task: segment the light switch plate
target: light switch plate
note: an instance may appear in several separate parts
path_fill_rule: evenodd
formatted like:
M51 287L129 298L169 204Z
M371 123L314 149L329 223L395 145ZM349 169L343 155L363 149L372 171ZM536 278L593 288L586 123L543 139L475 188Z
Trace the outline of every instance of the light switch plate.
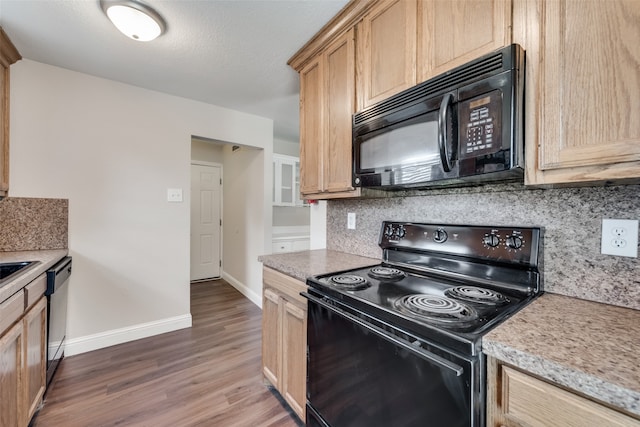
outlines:
M348 213L347 222L347 228L350 229L356 229L356 214L354 213Z
M183 200L182 188L170 188L168 189L167 190L167 201L170 202L182 202Z
M608 219L603 219L602 224L601 247L601 253L604 254L614 255L637 258L638 252L638 220Z

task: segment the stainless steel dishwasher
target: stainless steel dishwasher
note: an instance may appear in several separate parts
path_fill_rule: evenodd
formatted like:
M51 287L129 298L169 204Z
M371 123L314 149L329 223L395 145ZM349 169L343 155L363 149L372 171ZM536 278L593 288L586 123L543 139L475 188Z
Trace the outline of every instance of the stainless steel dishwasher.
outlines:
M45 293L47 300L47 366L46 370L47 382L47 389L60 362L64 356L64 349L66 333L67 310L68 288L68 280L71 274L72 268L72 257L65 257L57 264L47 271L47 289Z

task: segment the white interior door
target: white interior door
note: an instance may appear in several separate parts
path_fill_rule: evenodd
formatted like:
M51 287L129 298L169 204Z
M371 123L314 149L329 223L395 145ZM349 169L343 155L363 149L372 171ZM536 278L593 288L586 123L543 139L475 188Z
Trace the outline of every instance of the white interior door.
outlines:
M191 281L220 277L221 263L221 177L221 168L217 166L208 166L196 164L191 164L191 272L190 276Z

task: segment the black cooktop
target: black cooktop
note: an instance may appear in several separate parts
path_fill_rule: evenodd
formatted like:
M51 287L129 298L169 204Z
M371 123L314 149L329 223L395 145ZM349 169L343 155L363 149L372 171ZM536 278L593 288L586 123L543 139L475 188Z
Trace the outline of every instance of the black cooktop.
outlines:
M432 224L384 221L381 226L379 245L383 251L382 263L378 265L312 277L307 280L311 293L370 321L404 330L418 338L459 350L466 354L480 351L481 337L492 328L528 303L542 292L541 278L538 266L540 251L541 229L529 227L508 227Z
M381 322L400 327L423 339L436 341L458 349L463 352L476 352L482 335L531 300L535 296L525 292L492 288L486 285L466 281L462 282L438 277L431 277L401 270L383 263L378 266L351 270L308 278L307 284L312 288L346 306L352 307ZM388 271L394 269L397 273L381 279L375 270Z

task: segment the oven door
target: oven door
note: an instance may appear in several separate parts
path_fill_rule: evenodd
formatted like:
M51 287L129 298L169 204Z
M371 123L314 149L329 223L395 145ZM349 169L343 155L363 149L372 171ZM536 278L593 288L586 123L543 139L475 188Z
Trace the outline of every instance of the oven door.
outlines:
M451 92L381 114L354 128L353 135L354 165L354 185L365 187L407 187L424 185L431 181L456 178L458 176L456 164L457 150L457 129L455 101L455 92Z
M305 293L308 300L307 426L352 427L398 426L407 427L460 427L479 426L483 416L480 383L480 358L467 359L422 342L388 325L384 325L335 301Z

